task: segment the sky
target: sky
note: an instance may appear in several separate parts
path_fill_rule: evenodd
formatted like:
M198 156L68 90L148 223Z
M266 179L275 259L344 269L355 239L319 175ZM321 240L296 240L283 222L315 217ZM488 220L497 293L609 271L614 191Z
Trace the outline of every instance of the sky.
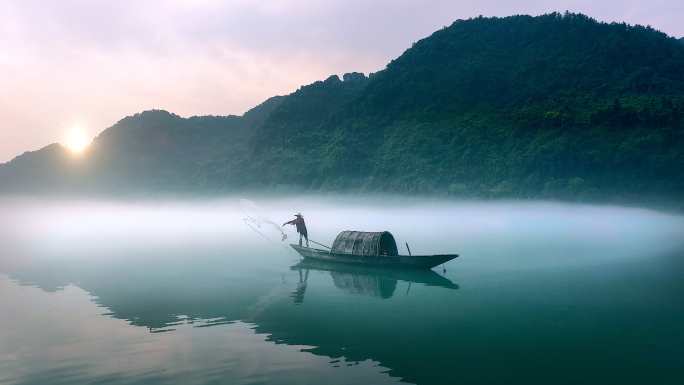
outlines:
M265 0L261 1L235 0L126 0L110 1L88 0L0 0L0 164L27 151L34 151L55 142L65 145L75 135L83 135L89 140L124 117L152 109L163 109L181 116L241 114L272 96L289 94L302 86L335 74L379 71L414 43L456 20L480 16L538 15L555 11L584 13L600 21L648 25L676 37L684 37L684 2L680 0L625 1L553 0L484 0L474 1L452 0Z

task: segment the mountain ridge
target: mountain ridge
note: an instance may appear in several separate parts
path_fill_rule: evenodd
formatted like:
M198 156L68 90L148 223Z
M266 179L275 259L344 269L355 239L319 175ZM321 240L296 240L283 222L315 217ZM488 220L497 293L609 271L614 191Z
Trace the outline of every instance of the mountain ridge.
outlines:
M283 96L275 96L251 109L241 116L196 116L185 118L163 110L149 110L126 117L103 131L81 153L75 153L56 143L47 146L39 150L25 153L0 166L0 193L100 193L110 194L151 191L182 191L185 182L195 173L195 166L217 152L233 147L235 142L242 143L253 134L254 129L262 124L265 118L282 100Z
M332 191L373 191L488 198L548 198L608 201L634 195L666 195L682 191L681 161L684 49L675 39L648 27L600 23L583 15L566 13L535 17L479 18L459 21L418 42L369 80L359 93L343 102L303 135L296 124L281 124L279 142L260 141L240 162L213 163L205 180L224 181L224 187L248 185L288 185L309 190ZM483 34L488 36L488 50L480 49ZM510 52L520 52L514 64ZM537 78L524 80L532 72ZM510 49L511 40L519 45ZM309 140L292 140L306 136Z
M143 154L164 155L146 148L161 139L152 135L130 146L126 163L107 171L111 184L146 190L218 194L249 189L288 191L405 193L473 198L538 198L606 202L642 200L675 202L679 206L684 200L684 46L681 41L651 28L620 23L600 23L584 15L568 13L460 20L417 42L380 72L369 75L350 73L310 84L274 102L250 125L244 118L229 140L210 130L212 119L194 121L205 135L203 144L185 167L180 154L165 150L175 161L168 168L139 172L135 159ZM92 152L102 143L111 149L116 148L108 132L92 144ZM108 178L94 175L89 188ZM181 139L187 145L199 139L194 136ZM155 173L156 185L148 180Z

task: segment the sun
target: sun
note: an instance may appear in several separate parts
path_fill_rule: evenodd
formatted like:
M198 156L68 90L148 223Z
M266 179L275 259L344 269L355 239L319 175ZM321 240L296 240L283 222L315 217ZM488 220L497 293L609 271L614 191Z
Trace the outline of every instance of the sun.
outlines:
M90 143L86 136L83 130L79 128L74 128L68 135L66 141L66 147L75 152L79 152L84 150L83 149Z

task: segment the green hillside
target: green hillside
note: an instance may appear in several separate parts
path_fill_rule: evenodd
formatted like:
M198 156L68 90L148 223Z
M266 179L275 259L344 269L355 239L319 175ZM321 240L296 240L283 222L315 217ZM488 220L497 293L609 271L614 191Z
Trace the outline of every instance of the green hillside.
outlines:
M647 27L600 23L581 14L462 19L418 42L380 72L372 75L358 92L338 93L338 99L304 124L296 118L268 125L264 131L273 133L253 141L251 152L240 159L215 160L204 165L204 179L229 190L243 186L287 186L326 191L380 191L478 197L552 198L590 200L613 200L647 197L651 199L680 199L684 186L684 148L682 119L684 110L684 47L675 39ZM299 103L289 106L291 117L298 114L293 110L317 101L313 88L324 84L305 87L285 99L297 97ZM329 87L343 87L344 83L331 78Z
M553 14L535 17L477 18L457 21L415 44L382 70L367 77L357 72L333 77L308 85L285 97L274 98L241 117L194 117L187 120L162 111L152 111L129 117L103 132L86 152L87 168L71 167L65 178L53 178L49 166L17 159L0 167L0 188L6 190L10 179L13 191L49 191L43 186L63 185L78 191L178 191L215 194L257 189L265 191L374 192L484 198L537 198L605 202L643 202L681 206L684 201L684 45L677 39L648 27L600 23L582 14Z
M342 81L335 75L302 88L286 97L271 113L252 139L248 142L244 152L237 153L231 149L203 164L200 171L193 180L193 185L198 186L202 191L217 192L228 192L240 189L268 188L290 183L303 187L310 186L312 180L321 174L334 173L340 165L320 161L326 158L321 156L321 152L329 151L334 154L338 151L328 132L321 130L321 125L335 112L342 108L359 93L368 82L368 78L359 73L344 74ZM350 157L340 154L344 161ZM338 137L337 140L344 141L345 137Z

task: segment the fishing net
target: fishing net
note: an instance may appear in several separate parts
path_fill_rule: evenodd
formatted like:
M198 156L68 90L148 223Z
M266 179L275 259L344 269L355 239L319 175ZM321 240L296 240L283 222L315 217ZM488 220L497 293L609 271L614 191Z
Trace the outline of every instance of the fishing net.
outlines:
M291 230L284 228L269 218L269 215L254 202L244 199L239 199L239 206L245 215L244 222L256 232L271 242L283 246L283 242L294 233L294 225Z

